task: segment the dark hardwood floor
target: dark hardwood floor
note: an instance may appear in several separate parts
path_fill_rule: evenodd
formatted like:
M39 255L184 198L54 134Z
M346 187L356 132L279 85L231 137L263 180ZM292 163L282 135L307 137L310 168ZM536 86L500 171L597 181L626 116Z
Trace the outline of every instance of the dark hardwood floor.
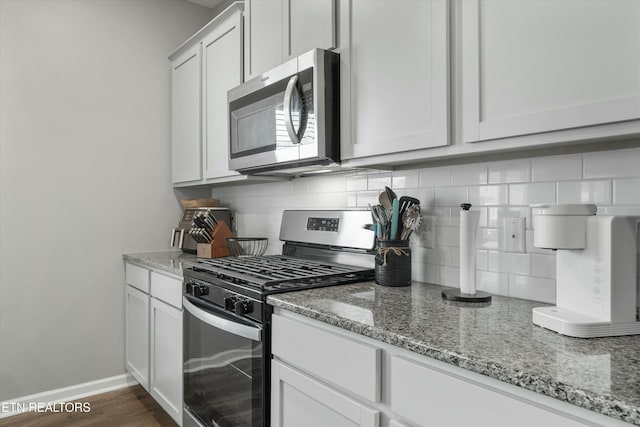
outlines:
M90 412L26 413L0 419L0 427L10 427L77 426L137 426L141 427L154 426L176 427L177 425L170 417L140 385L139 385L81 399L77 402L90 402Z

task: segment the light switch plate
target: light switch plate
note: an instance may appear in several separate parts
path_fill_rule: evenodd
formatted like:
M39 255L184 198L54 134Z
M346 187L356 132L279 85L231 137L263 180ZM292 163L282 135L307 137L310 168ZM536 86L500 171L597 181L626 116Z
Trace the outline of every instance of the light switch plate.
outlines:
M526 246L525 217L519 217L517 218L504 218L503 233L503 250L506 252L513 252L524 253Z

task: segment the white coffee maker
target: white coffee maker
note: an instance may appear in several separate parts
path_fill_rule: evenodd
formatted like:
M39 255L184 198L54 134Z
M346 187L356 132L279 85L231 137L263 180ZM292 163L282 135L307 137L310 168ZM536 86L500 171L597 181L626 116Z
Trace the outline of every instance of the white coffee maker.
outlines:
M533 205L534 247L556 250L556 306L533 308L533 323L568 336L584 338L640 334L640 324L638 310L640 306L640 293L638 275L638 249L640 216L596 216L597 206L590 204L559 204L555 205Z

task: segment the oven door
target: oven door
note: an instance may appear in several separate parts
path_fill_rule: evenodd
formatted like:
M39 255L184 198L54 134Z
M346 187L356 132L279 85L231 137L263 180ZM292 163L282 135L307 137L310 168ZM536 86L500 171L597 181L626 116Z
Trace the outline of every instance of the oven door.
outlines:
M266 358L263 344L264 334L264 326L236 316L220 308L183 297L184 315L184 360L183 374L184 388L184 402L183 425L220 427L247 426L255 427L262 426L266 417Z

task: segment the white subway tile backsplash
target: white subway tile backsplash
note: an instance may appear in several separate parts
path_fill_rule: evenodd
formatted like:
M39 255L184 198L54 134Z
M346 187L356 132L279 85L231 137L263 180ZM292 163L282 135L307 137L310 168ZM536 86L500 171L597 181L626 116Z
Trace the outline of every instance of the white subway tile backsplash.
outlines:
M437 246L459 247L459 227L443 226L436 226L435 242Z
M437 167L435 168L428 168L419 170L420 176L420 187L430 187L447 186L451 185L451 169L448 167Z
M557 203L593 203L599 205L608 205L612 203L612 182L609 180L596 180L592 181L566 181L557 183Z
M478 205L487 206L503 205L507 203L508 195L508 185L487 185L485 186L472 186L468 188L469 202L474 206Z
M582 156L578 155L564 155L560 156L552 156L532 159L532 181L549 181L574 180L582 178Z
M434 283L444 286L451 287L459 287L459 281L460 277L459 268L455 267L443 266L434 266L435 273L434 276Z
M476 269L479 270L483 270L483 271L488 269L488 251L482 250L477 250L476 253ZM459 256L458 258L458 266L459 264Z
M488 181L490 184L499 183L506 183L527 182L531 182L531 160L526 159L524 160L515 160L495 162L489 164L488 169Z
M455 207L459 207L461 203L466 203L468 200L468 187L465 186L461 187L457 187L435 188L435 206Z
M280 253L282 244L278 240L282 209L368 208L368 204L378 204L378 195L385 185L394 189L399 196L408 195L420 199L422 212L433 228L432 240L411 238L413 280L459 287L459 215L461 203L469 202L481 213L476 246L476 268L477 288L493 293L553 303L555 299L555 276L556 256L554 251L534 247L530 203L597 203L599 215L640 215L640 149L626 150L557 156L528 159L393 171L363 170L336 175L299 178L291 180L212 189L212 196L218 198L234 212L239 235L263 235L269 237L268 253ZM526 253L507 253L502 250L501 236L504 218L508 217L525 217L526 229ZM261 214L255 213L258 205Z
M403 170L401 171L396 171L392 172L391 188L395 190L399 189L412 188L418 188L420 185L420 174L418 170Z
M533 300L554 304L555 302L555 280L550 279L538 278L528 276L514 275L509 275L509 291L508 295L512 297Z
M635 178L631 179L617 179L613 181L614 192L613 203L617 205L640 205L640 178ZM640 169L640 162L637 167Z
M356 205L357 207L366 208L370 205L374 205L379 203L379 191L367 191L365 192L359 192L355 194L357 194Z
M524 253L512 253L506 252L490 251L488 254L488 269L489 271L527 275L531 275L531 255Z
M471 164L467 165L452 166L451 170L451 185L476 185L487 184L487 164Z
M530 229L531 219L531 208L527 207L489 207L487 210L487 227L491 227L495 228L502 227L504 223L504 218L525 218L525 227Z
M367 190L368 186L368 181L366 175L353 175L345 177L346 185L346 191L363 191Z
M479 228L477 234L476 248L480 249L493 250L498 250L500 246L499 239L499 229L489 228Z
M324 180L315 180L309 182L309 193L316 193L339 192L346 190L346 178L343 173L338 175L324 177Z
M632 177L640 177L640 148L634 148L634 149L607 151L583 154L583 178L587 179L592 178Z
M435 205L435 192L434 188L414 188L406 190L400 190L396 191L396 192L400 198L403 194L404 195L416 198L420 201L421 212L426 212L426 209Z
M485 271L477 271L476 276L476 289L494 294L503 295L508 295L509 289L509 278L508 274Z
M556 198L555 189L555 183L551 182L546 183L516 184L509 185L509 205L526 206L533 204L544 203L555 203Z
M386 172L384 173L380 173L367 175L368 179L368 185L367 190L377 190L379 191L384 190L385 187L391 187L391 172Z

